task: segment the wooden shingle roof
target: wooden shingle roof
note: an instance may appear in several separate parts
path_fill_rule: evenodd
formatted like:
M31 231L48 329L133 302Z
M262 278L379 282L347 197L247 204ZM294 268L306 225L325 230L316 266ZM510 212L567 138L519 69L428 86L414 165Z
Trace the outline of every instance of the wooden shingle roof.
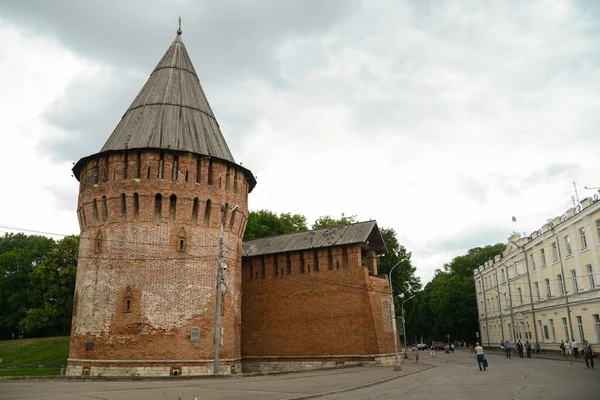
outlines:
M378 228L376 221L367 221L347 225L324 229L282 235L245 241L243 243L243 255L251 257L261 255L305 250L361 243L364 243L378 254L384 254L387 250L382 235Z
M102 148L100 153L137 149L156 149L188 152L220 159L236 164L234 159L222 134L218 123L209 104L181 37L181 30L178 30L176 37L153 71L146 83L130 106L113 132ZM250 182L250 188L255 187L255 179L249 170L241 167ZM79 176L78 172L85 157L74 166L75 177Z

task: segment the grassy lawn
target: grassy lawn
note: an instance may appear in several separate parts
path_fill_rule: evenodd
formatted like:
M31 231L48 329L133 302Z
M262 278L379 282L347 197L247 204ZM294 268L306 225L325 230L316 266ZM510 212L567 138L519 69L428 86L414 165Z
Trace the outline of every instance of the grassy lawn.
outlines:
M60 368L37 368L35 369L22 369L0 370L0 376L55 376L60 375Z
M2 361L1 365L43 364L65 364L68 357L69 347L69 336L57 337L9 340L0 341L0 357ZM5 377L7 372L13 373L15 369L11 371L0 371ZM47 370L39 370L46 372L40 375L50 375ZM18 373L11 376L18 376ZM25 370L16 370L19 371L27 371Z

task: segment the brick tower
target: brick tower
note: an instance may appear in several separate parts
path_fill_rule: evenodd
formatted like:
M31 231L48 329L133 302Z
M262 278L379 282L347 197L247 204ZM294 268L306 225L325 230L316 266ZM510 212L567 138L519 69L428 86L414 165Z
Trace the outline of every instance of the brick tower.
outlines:
M223 305L221 315L222 339L220 373L230 373L241 370L241 254L242 238L247 219L247 199L256 182L251 172L235 162L224 139L181 38L181 28L176 37L100 152L80 159L72 170L80 185L77 211L81 234L68 368L67 375L187 375L213 373L215 310L220 232L222 220L224 231L224 259L227 266L221 299Z

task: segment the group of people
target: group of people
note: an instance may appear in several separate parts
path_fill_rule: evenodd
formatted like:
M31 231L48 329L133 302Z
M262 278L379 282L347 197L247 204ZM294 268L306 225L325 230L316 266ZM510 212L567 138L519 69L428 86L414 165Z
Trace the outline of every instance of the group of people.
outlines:
M572 342L561 340L559 347L565 357L569 355L569 356L573 355L573 358L580 358L579 350L578 348L578 344L574 339Z
M571 355L575 358L580 358L578 343L574 339L572 342L561 340L559 347L565 357ZM582 352L587 368L594 368L594 360L595 355L589 343L584 339L583 344ZM531 358L531 343L527 340L524 345L519 339L516 346L519 357L524 359L524 350L527 358ZM505 351L506 358L511 358L511 344L507 339L505 342L500 344L501 348ZM540 353L540 346L539 342L535 342L535 349L536 353Z
M520 358L524 358L524 352L527 358L531 358L531 353L532 347L531 343L527 340L524 345L519 339L516 345L518 354ZM507 339L503 345L501 342L501 346L506 354L506 358L511 358L511 344ZM539 353L539 343L536 343L536 352Z

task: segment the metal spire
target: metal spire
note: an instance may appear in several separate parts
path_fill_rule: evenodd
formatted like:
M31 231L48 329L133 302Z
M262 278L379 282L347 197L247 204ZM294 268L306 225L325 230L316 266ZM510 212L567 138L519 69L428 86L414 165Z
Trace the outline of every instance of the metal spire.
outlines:
M178 19L178 24L179 26L177 31L177 35L181 35L182 34L181 23L181 16L179 16Z

